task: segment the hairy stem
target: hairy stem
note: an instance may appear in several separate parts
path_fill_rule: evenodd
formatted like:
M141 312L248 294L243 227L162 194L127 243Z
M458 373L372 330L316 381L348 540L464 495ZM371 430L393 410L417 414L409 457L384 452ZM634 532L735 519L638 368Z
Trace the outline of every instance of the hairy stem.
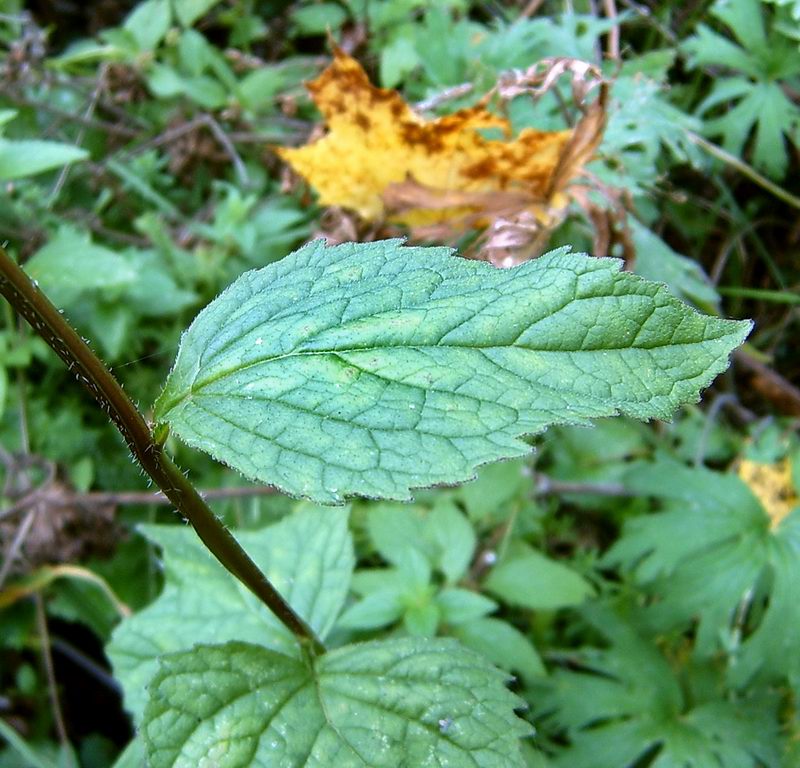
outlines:
M301 642L319 654L324 648L309 626L298 616L251 559L155 439L143 417L112 374L20 267L0 247L0 292L14 308L52 348L99 404L123 436L134 457L181 514L190 522L202 541L226 569L250 589Z

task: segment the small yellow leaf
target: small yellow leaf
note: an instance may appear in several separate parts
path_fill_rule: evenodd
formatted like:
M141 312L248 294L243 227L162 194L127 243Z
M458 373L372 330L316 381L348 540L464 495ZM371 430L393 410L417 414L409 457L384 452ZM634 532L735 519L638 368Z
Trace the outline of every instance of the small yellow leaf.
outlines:
M468 220L471 225L480 225L476 215L486 220L513 211L530 210L539 221L546 221L549 208L567 205L561 189L596 145L585 145L570 153L573 130L550 132L524 128L514 140L488 139L479 132L483 129L498 129L508 138L512 128L506 119L493 114L481 105L428 121L418 116L396 91L373 87L359 62L337 49L333 63L307 86L328 127L327 135L299 149L278 148L276 152L316 189L321 204L347 207L371 222L385 217L414 228L450 220Z
M742 459L739 463L737 471L738 476L748 485L767 513L770 519L770 527L774 530L782 521L800 502L793 486L790 461L787 457L775 464L765 464L752 461L748 459Z

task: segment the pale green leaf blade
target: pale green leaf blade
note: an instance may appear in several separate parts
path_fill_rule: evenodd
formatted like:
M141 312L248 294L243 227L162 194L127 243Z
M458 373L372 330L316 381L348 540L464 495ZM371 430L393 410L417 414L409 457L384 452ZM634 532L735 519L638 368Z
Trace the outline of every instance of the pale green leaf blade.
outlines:
M408 638L342 647L308 663L245 642L203 647L165 657L151 685L151 696L143 726L151 768L195 768L205 758L219 768L330 768L393 768L397 766L469 768L512 768L523 765L518 740L532 729L513 713L523 702L504 687L505 675L472 652L447 639L421 640Z
M11 140L0 137L0 181L7 181L34 175L70 164L87 158L90 154L85 150L75 146L54 141L38 140Z
M517 551L505 558L492 569L484 583L485 589L509 604L537 610L550 610L579 604L594 594L593 588L580 574L559 562L549 558L529 547L520 545Z
M679 404L698 400L700 390L728 365L728 353L746 337L751 324L703 316L670 296L665 287L620 271L620 262L557 251L509 270L453 257L447 248L404 248L399 240L327 247L317 240L275 264L243 275L200 314L184 336L175 366L156 405L156 417L190 445L205 450L246 475L320 502L335 503L352 494L408 500L411 488L470 480L479 464L525 454L531 449L521 438L555 423L581 423L590 418L623 413L644 419L669 416Z
M144 688L155 671L157 657L163 654L188 649L197 643L221 643L236 639L260 644L289 655L296 653L296 643L286 628L212 557L192 530L175 526L145 526L142 531L163 550L166 579L164 590L156 601L118 626L107 650L117 677L123 685L126 707L135 715L139 716L144 705ZM300 509L278 523L260 531L239 532L236 537L278 590L323 639L329 632L346 599L354 564L353 546L348 527L348 512L301 505Z

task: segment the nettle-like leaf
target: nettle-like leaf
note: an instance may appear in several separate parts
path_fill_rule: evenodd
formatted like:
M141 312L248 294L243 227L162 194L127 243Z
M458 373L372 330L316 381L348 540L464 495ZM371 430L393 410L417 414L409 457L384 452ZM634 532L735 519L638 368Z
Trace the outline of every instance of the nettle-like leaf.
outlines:
M606 565L621 564L632 573L634 579L658 599L645 611L656 629L663 631L699 620L694 651L703 658L718 652L720 641L736 660L729 672L733 684L746 684L756 675L779 679L787 672L787 659L800 659L800 606L796 598L800 575L800 506L771 517L740 478L700 468L689 468L674 461L665 459L632 469L625 484L636 493L654 495L663 500L664 510L654 515L636 517L627 522L622 536L605 557ZM792 667L800 672L800 663Z
M718 1L713 6L712 15L728 27L736 38L735 42L713 31L705 25L700 25L696 34L683 45L692 66L724 67L737 72L736 76L718 78L707 98L698 106L698 114L704 118L704 131L709 135L722 135L725 148L734 154L741 156L746 140L754 133L753 163L775 178L783 177L789 164L784 136L790 136L796 144L796 131L800 118L800 109L785 94L780 81L800 75L800 55L795 44L774 28L767 30L764 19L764 9L759 0ZM720 116L710 116L722 107Z
M218 646L203 646L165 657L151 685L151 699L145 714L144 730L151 768L192 768L206 761L218 768L321 767L352 768L438 767L523 768L519 738L530 733L531 727L515 716L513 710L524 703L505 688L505 674L491 667L482 657L450 640L403 639L347 646L312 660L293 659L259 646L239 642Z
M537 705L568 738L568 746L559 752L553 762L559 768L617 768L642 764L657 768L775 768L780 765L780 738L776 720L776 700L767 696L733 701L703 695L703 684L693 686L694 679L680 681L654 644L638 636L630 625L594 609L585 614L612 643L604 649L581 648L570 655L572 669L558 669L542 688ZM687 682L695 695L692 702L683 692L680 682ZM713 670L707 669L699 674L713 675Z
M255 643L290 656L298 654L296 642L287 629L244 587L231 577L202 544L193 531L173 526L142 526L143 533L162 548L166 577L165 587L158 599L145 609L119 625L108 648L116 677L123 685L126 707L136 716L140 715L145 703L145 686L155 671L158 657L166 653L187 650L197 643L223 643L234 639ZM236 534L239 541L279 591L323 639L330 630L346 598L354 565L353 545L348 527L346 510L321 509L305 504L281 522L260 531L243 531Z
M589 418L623 413L643 419L668 416L682 403L696 401L702 388L727 366L728 355L748 334L750 323L703 316L670 296L666 288L621 271L618 260L589 258L559 250L513 269L498 270L485 263L456 259L447 248L410 248L393 241L327 247L317 240L267 268L246 273L200 313L183 337L177 360L155 408L156 421L166 424L187 443L208 452L248 476L323 503L337 503L352 494L406 500L412 488L470 480L479 464L525 454L531 449L521 437L556 423L585 423Z

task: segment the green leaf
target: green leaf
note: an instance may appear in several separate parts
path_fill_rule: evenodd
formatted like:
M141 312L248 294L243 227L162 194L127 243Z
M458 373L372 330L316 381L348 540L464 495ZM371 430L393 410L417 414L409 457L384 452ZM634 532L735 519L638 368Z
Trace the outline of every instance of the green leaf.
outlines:
M472 526L462 512L452 502L439 502L428 514L425 526L425 537L429 540L436 551L435 564L444 575L448 583L456 583L466 574L475 550L477 538Z
M172 19L171 0L146 0L137 5L124 21L123 28L132 35L137 45L141 51L150 51L156 48L168 32Z
M581 671L556 669L551 682L543 682L537 705L552 713L556 724L566 730L570 746L560 750L553 764L561 768L614 768L644 764L659 768L779 768L780 743L774 696L756 691L752 697L732 701L714 698L690 702L685 700L680 683L655 645L639 637L630 627L615 617L604 621L601 630L613 643L606 649L585 648L574 653L571 660L572 667L584 667Z
M337 622L337 626L345 629L372 630L387 626L395 623L403 616L404 608L401 590L393 588L385 588L371 592L344 612Z
M648 279L666 283L675 294L700 306L713 307L719 304L719 296L701 266L695 261L676 252L656 234L631 216L628 221L636 254L635 271L640 275Z
M789 162L785 141L787 135L796 144L800 109L785 95L781 80L796 77L800 72L800 56L795 45L784 37L774 25L769 31L765 29L763 8L759 0L736 0L736 2L715 2L712 14L729 27L739 44L700 24L696 34L681 46L689 55L689 66L726 67L744 76L716 77L710 95L698 106L698 114L705 118L703 128L706 135L722 135L724 148L733 154L741 155L748 137L754 133L753 164L777 179L784 176ZM719 117L709 113L719 108Z
M536 610L550 610L579 604L592 595L594 591L590 584L577 573L563 564L552 560L523 544L517 544L507 557L492 569L484 583L485 589L511 605L515 605Z
M452 628L453 635L469 648L485 656L489 661L510 672L518 673L527 684L545 675L545 670L542 660L530 640L520 631L505 621L495 618L487 617L460 624Z
M0 719L0 738L8 742L10 749L13 754L18 755L20 759L25 761L24 765L34 768L59 768L55 760L50 759L48 756L39 754L36 749L29 745L23 737L18 733L16 729L7 723L4 719Z
M455 583L465 574L472 559L476 543L476 535L470 523L459 509L449 500L441 500L426 514L422 506L412 506L387 503L370 505L367 512L367 527L370 538L378 553L388 562L397 565L407 565L410 550L417 552L445 576L448 583Z
M336 31L346 22L348 15L345 9L340 5L332 2L324 2L297 8L292 13L291 17L295 28L293 34L304 35L324 35L329 31Z
M790 668L800 670L800 639L792 629L800 623L800 605L796 599L797 584L800 579L800 508L771 528L769 516L745 484L737 477L699 468L691 468L664 458L652 464L641 464L631 469L625 484L636 493L661 497L663 510L656 514L632 518L624 527L623 535L605 556L604 565L622 565L648 593L658 597L645 611L656 628L662 631L688 626L697 617L695 654L708 658L721 649L735 651L735 663L731 665L730 680L740 686L754 677L779 680L787 671L787 660L791 660ZM742 642L739 612L747 606L765 603L748 626L749 634Z
M582 423L593 417L625 413L639 418L668 417L679 404L698 400L700 390L727 366L728 353L746 337L751 324L702 316L669 295L665 288L620 271L620 262L557 251L509 270L453 257L446 248L406 248L398 240L331 247L314 241L278 263L244 274L199 315L183 337L177 360L156 407L156 421L168 423L180 438L253 478L323 503L336 503L353 494L408 500L412 488L470 480L479 464L525 454L531 449L521 437L556 423Z
M208 75L184 76L171 67L164 65L153 65L148 81L148 85L153 94L162 98L169 98L182 95L194 101L201 106L208 109L217 109L226 103L228 93L225 87L216 79Z
M389 88L396 88L400 82L420 64L420 57L412 40L407 36L397 35L392 41L380 48L380 79L383 86Z
M165 317L176 315L197 300L197 295L193 292L180 287L166 266L164 258L154 250L127 249L122 255L126 257L130 265L136 272L136 279L125 291L132 310L145 317Z
M460 624L480 618L494 611L497 607L496 603L490 599L474 591L461 588L445 588L436 597L436 602L441 612L441 620L450 625Z
M113 764L112 768L146 768L145 750L141 735L137 734Z
M166 584L160 597L147 608L124 622L118 627L108 648L116 676L124 687L126 708L140 716L144 703L144 688L155 670L157 657L165 653L187 649L198 643L219 643L235 639L257 643L290 655L298 652L294 639L277 619L271 614L212 557L193 531L174 526L149 526L142 529L148 538L162 547L166 574ZM239 533L236 537L278 590L322 638L329 632L346 598L354 562L346 510L319 509L310 505L301 505L298 510L277 524L260 531Z
M125 257L105 247L94 244L87 233L65 225L25 264L26 273L35 280L57 306L66 306L76 303L84 293L102 291L106 297L112 298L114 291L121 291L135 281L138 273Z
M302 80L313 76L314 70L306 59L298 58L289 58L274 65L262 66L243 76L236 86L235 93L239 101L245 109L254 110L275 111L278 107L277 96L283 91L299 85ZM278 205L286 204L287 200L278 198ZM282 211L278 210L274 212L280 217ZM285 255L287 249L280 255ZM269 261L274 259L265 259Z
M412 602L406 608L403 617L403 626L409 635L417 637L435 637L441 618L441 610L433 598L432 591L428 590L412 596Z
M366 517L366 525L370 540L377 551L386 562L400 566L407 563L409 551L413 550L425 556L428 560L432 559L424 534L424 512L422 507L385 503L378 503L368 507Z
M12 140L0 137L0 181L7 181L30 176L64 166L87 158L89 153L81 148L62 143L42 140Z
M481 657L450 640L423 641L409 638L343 647L307 663L254 645L236 642L221 646L204 646L165 657L153 681L143 726L151 768L194 767L203 759L212 761L216 768L282 767L393 768L397 766L469 768L511 768L524 766L517 740L531 731L513 712L522 702L504 687L504 674L489 666Z
M178 19L183 26L188 27L192 25L195 21L205 14L219 2L219 0L172 0L175 13Z
M524 460L514 460L486 466L481 468L475 481L456 490L455 495L463 503L470 521L487 525L494 525L507 519L512 512L527 502L532 495L532 473Z

